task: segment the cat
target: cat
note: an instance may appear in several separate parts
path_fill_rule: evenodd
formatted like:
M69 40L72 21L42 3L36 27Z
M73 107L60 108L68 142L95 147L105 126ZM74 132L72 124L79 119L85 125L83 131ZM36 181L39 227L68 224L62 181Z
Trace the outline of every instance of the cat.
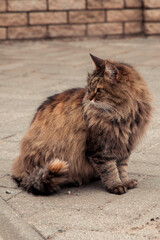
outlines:
M14 161L12 168L12 176L23 189L34 194L51 194L68 184L80 185L85 183L89 183L92 179L100 178L106 190L111 193L118 194L123 194L137 185L137 180L129 178L127 171L130 154L145 131L148 124L150 122L152 110L151 101L151 95L145 82L138 72L130 65L109 60L104 60L90 54L95 66L94 71L88 75L87 84L87 88L80 88L70 89L50 97L38 108L29 128L21 143L20 155Z

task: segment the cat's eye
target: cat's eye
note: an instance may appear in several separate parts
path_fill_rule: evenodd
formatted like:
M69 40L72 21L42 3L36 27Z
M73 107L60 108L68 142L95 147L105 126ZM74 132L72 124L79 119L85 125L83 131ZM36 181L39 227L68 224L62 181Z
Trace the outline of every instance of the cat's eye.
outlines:
M103 88L97 88L97 93L101 93L103 90Z

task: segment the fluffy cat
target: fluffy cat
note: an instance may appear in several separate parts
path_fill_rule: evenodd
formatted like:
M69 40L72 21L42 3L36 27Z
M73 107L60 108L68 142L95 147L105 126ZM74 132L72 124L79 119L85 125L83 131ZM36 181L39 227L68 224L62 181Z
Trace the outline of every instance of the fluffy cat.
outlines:
M27 191L36 194L48 194L53 193L65 185L70 183L78 185L89 182L94 178L100 177L106 189L110 192L116 194L122 194L126 193L128 189L134 188L138 182L134 179L129 179L127 172L129 158L132 151L143 134L150 120L151 114L151 96L145 82L138 72L131 66L127 64L115 62L111 60L104 60L91 55L96 68L92 73L88 75L88 83L86 88L71 89L50 97L38 108L28 131L22 140L20 154L15 160L12 167L12 177Z

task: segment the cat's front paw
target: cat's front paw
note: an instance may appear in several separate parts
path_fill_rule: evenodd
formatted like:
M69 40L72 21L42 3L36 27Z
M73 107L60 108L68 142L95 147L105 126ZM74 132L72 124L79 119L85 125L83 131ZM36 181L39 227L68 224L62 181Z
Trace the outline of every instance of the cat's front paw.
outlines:
M138 183L139 182L135 179L129 179L125 182L123 182L123 183L127 189L132 189L136 187Z
M119 194L119 195L123 194L127 192L127 190L126 186L125 186L122 184L117 184L119 185L115 185L107 190L110 191L108 192L115 194Z

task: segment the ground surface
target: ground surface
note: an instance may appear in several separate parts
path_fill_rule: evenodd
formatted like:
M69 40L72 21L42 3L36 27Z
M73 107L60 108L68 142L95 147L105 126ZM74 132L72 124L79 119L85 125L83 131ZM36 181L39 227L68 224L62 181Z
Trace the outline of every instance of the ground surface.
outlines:
M110 239L108 240L160 239L160 118L160 39L138 39L106 40L91 40L62 42L60 41L53 41L31 42L3 44L0 45L0 239L6 240L11 239L43 239L70 240L75 239L92 240ZM10 170L13 159L18 155L20 142L31 121L33 114L40 103L48 96L66 89L79 86L85 86L87 73L93 68L88 52L101 57L111 58L132 64L139 70L146 80L153 94L154 100L153 104L155 108L153 120L147 133L141 144L132 155L129 168L130 175L139 180L139 184L136 189L128 191L128 193L120 196L110 194L104 190L100 182L93 183L89 185L78 188L68 188L53 196L47 197L37 197L27 193L18 188L12 180L10 176Z

